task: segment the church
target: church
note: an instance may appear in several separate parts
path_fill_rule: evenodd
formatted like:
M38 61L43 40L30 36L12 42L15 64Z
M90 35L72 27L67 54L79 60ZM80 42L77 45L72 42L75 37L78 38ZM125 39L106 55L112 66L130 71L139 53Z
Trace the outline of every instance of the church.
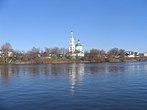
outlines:
M70 36L69 50L67 54L68 56L75 57L84 57L84 54L83 47L79 40L78 41L75 46L74 39L74 34L72 30Z

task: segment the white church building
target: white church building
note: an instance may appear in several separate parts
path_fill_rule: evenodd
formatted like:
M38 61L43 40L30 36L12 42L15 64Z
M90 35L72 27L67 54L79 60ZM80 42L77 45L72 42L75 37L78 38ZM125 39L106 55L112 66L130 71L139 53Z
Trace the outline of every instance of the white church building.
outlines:
M67 54L68 56L75 57L84 57L84 54L83 47L79 40L78 41L75 46L74 37L73 31L71 31L70 39L69 50Z

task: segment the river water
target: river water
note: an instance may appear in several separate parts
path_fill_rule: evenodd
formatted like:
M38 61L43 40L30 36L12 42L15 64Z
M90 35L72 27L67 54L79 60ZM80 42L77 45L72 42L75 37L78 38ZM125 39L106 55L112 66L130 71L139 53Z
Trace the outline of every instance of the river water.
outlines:
M125 62L123 63L104 63L96 64L98 63L90 64L43 64L37 65L39 64L33 65L0 65L0 110L147 110L147 62Z

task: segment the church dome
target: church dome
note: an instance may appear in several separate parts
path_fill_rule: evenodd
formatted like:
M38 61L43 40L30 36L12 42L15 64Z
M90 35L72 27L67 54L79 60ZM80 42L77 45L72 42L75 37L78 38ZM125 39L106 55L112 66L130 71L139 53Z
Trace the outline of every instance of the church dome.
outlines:
M79 40L78 40L77 44L74 46L78 47L76 46L82 46L82 45Z

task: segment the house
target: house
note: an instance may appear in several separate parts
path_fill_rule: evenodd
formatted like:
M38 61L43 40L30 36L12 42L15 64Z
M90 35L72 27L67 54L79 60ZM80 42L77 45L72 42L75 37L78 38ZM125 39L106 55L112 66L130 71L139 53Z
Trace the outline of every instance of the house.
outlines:
M145 56L143 57L147 57L147 52L146 52L142 54Z
M131 58L133 58L140 57L141 53L137 52L130 51L126 51L126 57Z

